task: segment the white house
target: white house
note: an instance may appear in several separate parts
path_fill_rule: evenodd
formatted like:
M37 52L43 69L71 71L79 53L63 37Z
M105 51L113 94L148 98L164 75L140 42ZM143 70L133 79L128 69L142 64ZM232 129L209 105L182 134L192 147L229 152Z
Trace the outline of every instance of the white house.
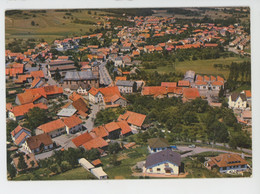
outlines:
M229 108L238 109L245 109L247 105L247 99L245 94L241 93L240 93L234 92L236 93L232 93L229 97L229 102L228 100Z
M89 90L88 95L89 97L89 101L96 104L97 103L103 102L103 96L101 92L97 89L93 87Z
M82 158L78 160L79 164L88 171L89 171L94 168L95 168L89 161L84 158Z
M28 129L19 125L11 132L11 137L14 143L18 146L20 146L24 143L27 138L31 136L31 131Z
M128 94L129 93L134 93L132 92L136 91L137 85L135 82L135 81L119 80L116 82L116 86L118 86L118 88L120 92L120 93L124 93Z
M148 155L145 164L143 168L143 173L148 174L153 174L172 175L178 175L180 171L181 161L181 156L180 154L169 149L168 149L152 154Z

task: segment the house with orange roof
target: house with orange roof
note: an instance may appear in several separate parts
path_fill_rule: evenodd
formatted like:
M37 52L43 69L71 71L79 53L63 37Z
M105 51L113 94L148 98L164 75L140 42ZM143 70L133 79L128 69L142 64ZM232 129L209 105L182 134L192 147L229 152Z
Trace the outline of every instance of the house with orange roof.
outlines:
M249 167L249 165L247 161L239 155L238 154L228 153L223 153L225 154L221 154L215 157L211 157L208 161L207 160L204 164L205 167L211 170L215 168L217 168L218 169L220 173L228 173L246 171Z
M196 81L195 82L195 88L199 89L200 90L208 90L209 88L208 87L208 83L203 81L198 80Z
M74 115L73 116L64 118L62 120L65 125L67 134L73 134L77 132L82 130L83 128L83 124L82 120L78 117Z
M11 133L11 137L13 141L16 144L14 145L20 146L24 143L27 138L31 136L31 130L30 130L27 128L23 127L20 125L18 125Z
M183 88L183 96L182 98L183 102L190 101L200 97L200 96L199 92L197 88Z
M45 104L41 103L36 104L30 103L27 104L16 106L13 107L12 110L8 111L8 118L16 121L23 119L25 117L26 113L28 113L30 109L37 107L41 109L46 109L48 108Z
M81 146L85 143L93 139L93 137L89 134L91 133L86 132L72 139L72 141L76 147L80 147Z
M141 92L141 95L148 96L152 96L156 98L163 98L167 96L167 91L166 87L160 86L146 86L145 88L144 86Z
M98 148L103 150L107 149L108 145L108 144L103 138L99 137L93 139L89 141L87 141L87 142L83 144L83 147L87 150L96 149Z
M131 128L133 133L138 133L138 130L140 130L145 120L146 117L147 116L139 113L136 113L131 111L127 111L127 112L121 115L119 115L118 120L119 121L125 121L130 125L130 129Z
M96 104L102 102L103 100L103 94L99 91L100 90L93 87L88 91L89 101Z
M188 87L190 87L190 83L189 80L182 80L178 81L178 87L190 88Z
M252 100L251 95L251 90L243 90L242 93L244 93L246 97L248 106L251 107Z
M58 120L51 121L47 123L41 125L37 127L36 132L37 135L45 133L46 134L50 135L51 138L53 138L66 133L66 127L64 123L61 119L56 119Z
M177 83L175 82L161 82L161 86L166 87L177 87Z

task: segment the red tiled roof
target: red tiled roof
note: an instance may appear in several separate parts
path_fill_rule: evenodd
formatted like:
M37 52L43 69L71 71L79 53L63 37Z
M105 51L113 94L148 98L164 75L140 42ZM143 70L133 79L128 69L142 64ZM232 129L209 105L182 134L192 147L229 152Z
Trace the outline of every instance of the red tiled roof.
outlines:
M177 83L175 82L161 82L161 86L168 87L176 87L177 85Z
M103 138L99 137L98 137L96 138L95 138L83 144L83 147L87 150L91 150L93 148L102 148L106 146L108 146L108 144Z
M78 117L74 115L70 117L68 117L63 119L63 121L68 128L71 128L79 125L82 124L82 120Z
M222 77L218 76L217 77L217 81L222 81L224 84L224 79Z
M195 80L195 85L207 85L207 82L202 81L198 80L196 82Z
M118 121L122 121L123 120L127 121L127 123L133 124L133 125L141 127L146 117L147 116L142 114L129 111L128 111L124 114L119 116Z
M245 94L247 98L251 98L251 90L244 90Z
M84 100L83 96L80 95L75 92L73 92L72 95L69 96L69 99L73 101L73 102L81 98L82 99Z
M183 87L184 86L189 87L190 86L190 82L187 80L181 80L179 81L178 82L178 86Z
M22 116L29 112L29 110L35 107L38 107L42 109L46 109L48 108L45 104L41 103L37 104L29 103L30 104L26 104L18 106L13 107L13 110L12 111L15 117Z
M99 90L93 87L89 90L89 93L94 96L99 92Z
M215 81L211 84L217 86L223 86L225 84L223 82L219 81Z
M93 138L87 131L86 133L82 133L84 134L78 136L78 137L73 138L72 141L76 147L78 147L89 141L93 139Z
M49 135L45 133L38 135L29 137L26 141L27 141L28 147L32 150L40 147L41 144L44 144L46 146L53 144L53 142L50 136L51 135Z
M44 74L42 70L38 70L40 71L33 71L30 73L32 77L36 78L37 77L44 78Z
M104 128L105 126L105 128L109 133L116 130L120 129L120 126L115 122L112 122L105 124Z
M57 119L57 120L52 121L41 125L37 127L39 129L45 132L46 133L48 133L65 127L65 125L61 119Z
M130 127L126 121L118 121L117 124L121 129L121 134L124 135L129 133L132 132L131 128Z
M99 126L95 128L91 131L94 132L97 137L102 137L103 138L108 136L109 134L107 130L106 130L104 126Z
M166 87L158 86L146 86L148 87L144 87L143 86L142 95L166 95L167 93Z
M117 76L115 79L115 81L121 80L125 81L127 78L124 76L119 77L121 76Z
M97 159L91 162L94 166L96 166L102 164L101 160L99 159Z
M200 97L200 96L199 92L197 88L184 88L183 91L183 97L187 99L195 99L199 97Z

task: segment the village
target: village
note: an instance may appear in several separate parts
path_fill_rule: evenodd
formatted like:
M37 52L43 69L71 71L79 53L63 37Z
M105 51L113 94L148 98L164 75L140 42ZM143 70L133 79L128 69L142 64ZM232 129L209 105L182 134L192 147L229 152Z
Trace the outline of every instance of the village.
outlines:
M100 16L100 21L94 24L97 28L96 32L80 36L54 40L51 45L44 41L22 52L5 51L6 69L6 105L8 178L15 180L51 180L60 175L71 172L66 179L98 179L167 178L233 177L252 176L252 152L251 148L252 128L252 110L251 89L238 87L237 83L251 84L251 76L250 55L247 48L250 43L250 35L239 22L228 25L208 22L200 23L193 22L184 23L172 16L127 16L120 18L109 16ZM187 56L193 60L214 59L220 58L220 55L236 56L243 57L243 62L224 67L220 64L214 64L215 71L211 73L201 73L190 67L184 73L176 71L175 63L187 60ZM156 71L163 67L166 59L173 60L171 64L166 66L175 71L162 74ZM218 69L228 69L226 75L219 73ZM115 20L121 25L113 25ZM158 64L153 63L158 60Z

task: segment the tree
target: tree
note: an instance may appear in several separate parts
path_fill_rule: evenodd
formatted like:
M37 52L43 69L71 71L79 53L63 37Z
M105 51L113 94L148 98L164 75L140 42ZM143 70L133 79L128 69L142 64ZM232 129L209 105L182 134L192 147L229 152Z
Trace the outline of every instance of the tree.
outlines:
M116 142L114 143L109 144L108 148L108 152L111 154L117 153L121 150L120 145Z
M17 172L15 167L13 165L9 164L8 164L7 168L10 178L13 179L16 175Z
M49 121L48 116L47 110L43 109L40 109L39 107L35 107L31 109L30 109L26 116L27 124L30 129L34 129L40 125L48 122Z
M53 164L48 168L54 173L58 173L59 171L59 167L57 163L55 163Z
M96 149L92 149L88 151L87 154L87 158L90 160L94 160L100 158L100 152Z
M91 11L89 9L88 14L91 14Z
M30 163L30 164L33 168L35 166L35 162L32 160Z
M25 155L20 155L19 157L18 166L17 167L22 170L24 170L28 168L28 166L25 161L24 156Z
M33 21L31 21L31 25L34 26L35 26L35 22Z
M62 172L64 172L70 169L71 169L71 164L70 166L69 162L65 161L62 161L60 167Z
M222 85L221 88L219 92L219 98L223 98L224 96L224 89Z
M10 135L11 131L12 131L18 126L18 122L13 120L9 120L7 123L6 128L8 129L6 131L7 135L6 133L7 137L7 140L9 141L13 140L11 138L11 133Z
M54 80L59 81L60 81L61 77L61 75L58 68L55 70L54 79Z

